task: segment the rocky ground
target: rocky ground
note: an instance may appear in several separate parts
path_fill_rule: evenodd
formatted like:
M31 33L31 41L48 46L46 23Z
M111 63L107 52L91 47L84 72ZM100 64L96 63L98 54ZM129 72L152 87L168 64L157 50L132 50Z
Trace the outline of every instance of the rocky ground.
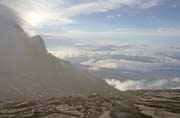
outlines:
M36 100L23 102L19 102L4 104L0 105L0 118L180 118L180 90L160 90L156 91L150 90L141 90L137 91L129 91L104 94L79 95L75 95L66 97L57 98L53 98L46 100Z

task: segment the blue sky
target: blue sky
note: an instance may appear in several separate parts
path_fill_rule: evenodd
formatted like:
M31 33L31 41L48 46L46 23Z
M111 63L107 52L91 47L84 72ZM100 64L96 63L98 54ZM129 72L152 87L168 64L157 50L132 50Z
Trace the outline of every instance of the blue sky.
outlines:
M106 41L111 42L116 42L119 40L157 40L179 40L180 36L180 0L3 0L0 2L10 7L16 11L20 17L26 21L26 24L23 24L24 29L32 35L36 34L40 34L49 39L58 39L77 40L80 42L85 42L94 41L98 42Z

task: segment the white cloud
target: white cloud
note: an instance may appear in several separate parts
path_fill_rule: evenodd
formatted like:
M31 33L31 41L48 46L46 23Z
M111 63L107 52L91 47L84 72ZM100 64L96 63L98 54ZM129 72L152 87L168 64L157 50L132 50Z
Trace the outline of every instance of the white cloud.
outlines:
M26 21L29 25L26 26L31 27L40 27L46 25L50 25L57 24L61 25L61 24L73 22L73 20L67 17L62 16L61 13L62 10L64 6L64 2L62 1L54 0L48 1L50 0L1 0L0 3L5 5L11 8L19 14L16 15L18 15Z
M122 91L129 90L147 89L158 89L173 88L171 89L179 88L180 86L180 85L178 86L176 85L176 87L173 86L173 87L168 86L168 84L171 84L169 83L173 84L177 84L177 82L178 81L174 81L175 78L171 80L172 79L163 79L151 81L145 80L130 80L122 81L114 79L110 79L106 78L105 80L107 83L108 84L113 87L117 89L118 90ZM179 79L178 78L179 85L180 83Z
M87 44L83 43L74 43L75 46L85 46Z
M117 14L117 17L121 17L121 14Z
M91 58L101 55L106 55L106 52L102 52L96 51L86 50L71 48L54 48L52 49L48 49L49 53L50 53L61 59L71 58L78 57L82 57L80 56Z
M89 69L92 70L98 70L102 68L113 69L117 69L118 68L118 64L117 63L112 61L113 60L102 60L96 61L93 59L91 59L85 62L79 63L83 65L89 66Z
M120 8L123 6L133 7L144 8L148 8L158 5L159 1L160 0L105 0L107 1L101 0L94 0L90 2L81 3L76 5L72 5L72 6L64 10L64 14L68 16L72 16L82 14L89 14L99 12L104 12L115 9Z
M180 37L180 27L174 28L168 27L166 28L148 29L144 29L126 28L120 28L109 31L103 32L93 32L89 31L75 30L71 30L58 33L54 33L46 34L44 35L51 37L56 37L60 39L62 38L67 39L78 40L85 41L90 43L94 41L100 44L110 43L114 44L121 43L123 42L118 40L119 39L125 39L123 38L130 39L131 39L135 37L138 40L137 38L141 39L145 37L149 38L150 37L156 37L159 38L160 36L162 40L162 37L170 39L176 37ZM113 38L118 39L116 40L111 41L108 39L115 39ZM109 18L114 18L110 16L109 16ZM101 41L104 40L103 42Z
M176 82L180 82L180 78L176 77L174 78L170 81Z
M100 12L104 12L115 9L120 8L123 6L133 7L142 8L149 8L158 5L159 0L105 0L107 1L102 0L82 1L76 4L71 2L72 1L52 0L1 0L0 3L4 4L10 7L19 13L20 16L33 26L39 27L40 26L57 24L60 25L67 23L71 23L76 21L71 17L78 15L86 14L90 14Z
M50 51L48 52L61 59L63 59L77 57L81 56L82 54L78 49L64 48L66 49L60 48L56 49L51 49L47 50Z
M124 82L119 81L121 80L111 79L105 79L105 80L107 83L108 84L118 90L123 91L128 90L132 90L141 89L140 85L141 87L142 85L140 84L143 84L139 81L128 80Z
M108 69L119 69L117 68L121 69L134 70L145 71L150 70L155 67L160 66L160 64L158 63L148 63L137 61L133 61L121 59L113 59L97 60L98 61L91 59L85 62L79 63L83 65L89 66L90 71L91 70L95 69L93 70Z
M107 18L114 18L114 16L112 15L107 15Z
M180 61L176 58L172 58L174 53L176 56L179 52L179 48L177 50L169 50L169 48L164 49L162 46L162 48L158 48L147 46L146 47L139 45L133 45L131 48L131 45L121 45L117 46L114 47L117 47L112 49L114 50L104 50L88 49L84 49L64 48L58 48L48 49L50 53L51 53L57 57L62 59L77 58L85 58L88 60L83 62L77 62L79 63L86 66L91 70L100 70L104 68L109 69L127 69L132 70L147 71L155 68L159 68L166 69L162 66L167 65L177 65L175 66L180 65ZM160 55L159 52L163 54L164 53L166 54L164 55ZM119 58L117 59L113 58L114 56ZM81 42L80 45L82 45ZM84 42L83 45L85 45Z
M119 14L115 14L117 15L107 15L107 18L111 19L114 18L118 18L122 16Z

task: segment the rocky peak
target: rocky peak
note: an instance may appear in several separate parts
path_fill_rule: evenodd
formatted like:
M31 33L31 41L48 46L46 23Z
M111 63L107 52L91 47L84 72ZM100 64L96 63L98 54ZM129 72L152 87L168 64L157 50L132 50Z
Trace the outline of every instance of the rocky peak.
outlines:
M37 49L35 50L42 54L47 54L48 53L44 42L42 37L39 35L35 35L37 36L34 36L30 39L33 39L31 41L34 49Z

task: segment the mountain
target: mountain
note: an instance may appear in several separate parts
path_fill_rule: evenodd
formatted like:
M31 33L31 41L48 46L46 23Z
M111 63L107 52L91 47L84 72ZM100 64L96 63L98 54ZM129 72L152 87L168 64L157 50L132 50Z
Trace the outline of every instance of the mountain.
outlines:
M28 36L28 35L23 29L20 25L19 18L10 10L4 6L0 5L0 101L9 100L16 100L40 98L45 98L53 96L59 96L75 94L82 93L107 92L114 90L110 87L101 79L87 72L76 69L72 64L66 61L61 60L48 53L45 45L43 39L39 35L32 37Z

